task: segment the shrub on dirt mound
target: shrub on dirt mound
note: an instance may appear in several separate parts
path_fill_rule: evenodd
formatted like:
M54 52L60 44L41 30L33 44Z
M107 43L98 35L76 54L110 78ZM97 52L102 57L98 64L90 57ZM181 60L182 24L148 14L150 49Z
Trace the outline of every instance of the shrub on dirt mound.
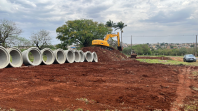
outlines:
M126 60L127 58L127 56L123 54L119 51L115 49L110 51L110 50L99 48L101 47L92 46L94 47L84 47L82 48L83 52L89 51L94 52L96 52L98 57L99 62L113 61L117 61Z

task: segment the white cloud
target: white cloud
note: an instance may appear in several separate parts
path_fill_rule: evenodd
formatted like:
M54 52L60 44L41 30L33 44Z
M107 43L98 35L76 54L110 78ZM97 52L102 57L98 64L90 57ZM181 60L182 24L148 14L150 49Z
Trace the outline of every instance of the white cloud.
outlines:
M7 0L0 0L0 11L3 11L7 12L12 13L16 11L16 8L17 10L19 6L10 2Z
M35 5L34 3L27 0L20 0L23 2L33 7L36 7L36 3Z
M187 5L191 2L188 1L185 1L181 4L183 5Z

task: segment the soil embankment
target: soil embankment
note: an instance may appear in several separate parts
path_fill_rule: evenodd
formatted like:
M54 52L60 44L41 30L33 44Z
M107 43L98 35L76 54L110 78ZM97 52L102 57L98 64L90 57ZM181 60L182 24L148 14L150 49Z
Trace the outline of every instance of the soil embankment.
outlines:
M121 52L115 49L110 51L105 49L103 49L99 47L85 47L81 49L85 52L87 51L96 52L99 60L99 62L105 62L116 61L127 60L127 56L121 53L119 53Z

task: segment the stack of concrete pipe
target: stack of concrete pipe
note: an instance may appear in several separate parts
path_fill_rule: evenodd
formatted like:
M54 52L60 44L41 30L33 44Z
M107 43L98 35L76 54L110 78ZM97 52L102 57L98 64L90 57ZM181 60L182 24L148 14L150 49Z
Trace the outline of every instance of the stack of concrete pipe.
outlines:
M36 47L32 47L22 52L17 48L13 47L14 48L7 48L7 49L1 46L0 47L0 69L2 69L6 67L21 67L23 64L29 66L29 65L34 66L42 65L61 64L67 63L82 62L98 62L98 58L96 52L89 52L91 51L84 52L81 50L68 50L58 49L53 51L49 48L46 48L42 50L40 50ZM29 57L29 53L31 53L34 59L33 62L31 61ZM44 55L46 57L46 61L42 59Z

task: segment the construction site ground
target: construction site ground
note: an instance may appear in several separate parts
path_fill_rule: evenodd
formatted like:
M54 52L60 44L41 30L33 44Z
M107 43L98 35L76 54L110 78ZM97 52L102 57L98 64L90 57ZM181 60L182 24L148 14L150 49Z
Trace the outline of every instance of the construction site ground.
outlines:
M80 63L73 63L33 66L24 66L20 68L10 68L0 69L0 108L8 110L13 109L21 111L40 111L81 110L81 109L90 111L97 110L120 110L124 111L137 110L154 110L159 111L163 110L172 111L191 109L198 110L198 91L198 67L190 66L179 66L156 64L141 63L133 59L127 58L118 51L110 51L103 49L93 47L83 49L84 51L89 50L96 51L98 55L99 61L98 63L86 63L88 62Z

